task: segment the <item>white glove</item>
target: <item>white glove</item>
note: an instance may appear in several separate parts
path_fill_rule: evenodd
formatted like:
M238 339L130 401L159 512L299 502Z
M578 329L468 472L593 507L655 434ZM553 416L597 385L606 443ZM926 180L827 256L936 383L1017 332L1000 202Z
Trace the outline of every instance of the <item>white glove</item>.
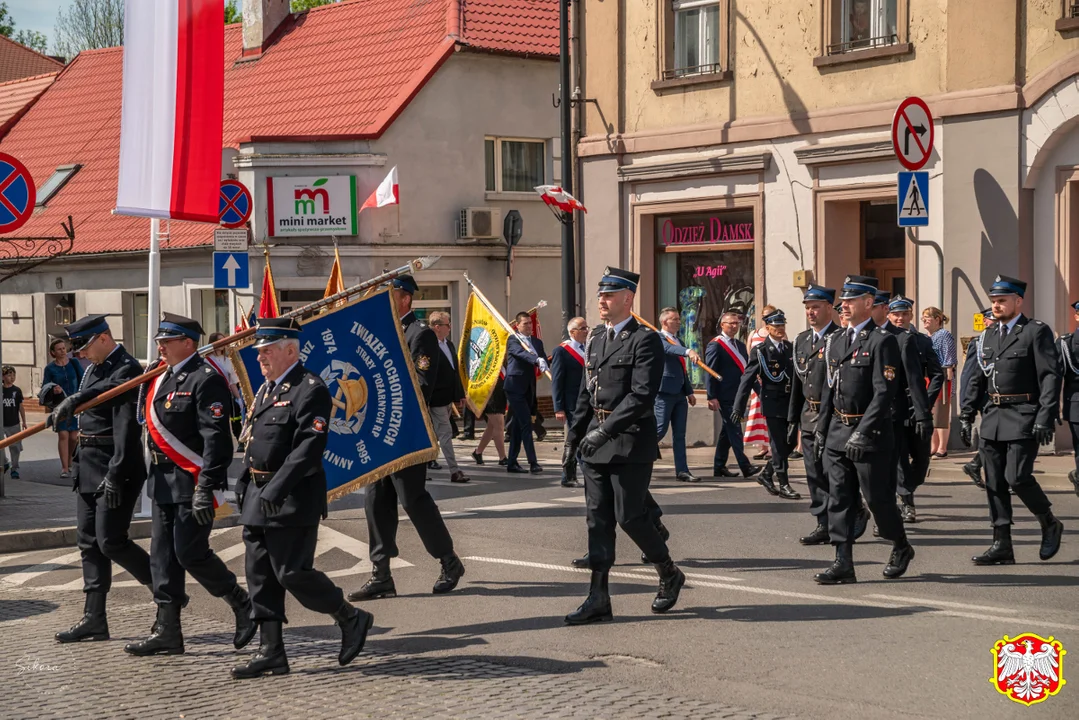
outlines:
M541 372L548 372L548 365L545 359L541 358L540 357L538 366Z

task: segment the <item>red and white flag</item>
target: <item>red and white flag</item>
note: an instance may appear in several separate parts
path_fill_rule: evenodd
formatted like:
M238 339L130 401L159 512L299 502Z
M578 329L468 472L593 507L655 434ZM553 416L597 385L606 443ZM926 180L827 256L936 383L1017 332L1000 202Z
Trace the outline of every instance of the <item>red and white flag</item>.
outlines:
M363 209L382 207L392 205L399 205L399 188L397 170L396 165L375 190L367 199L360 208L361 213Z
M221 173L224 84L224 51L223 0L142 0L125 4L125 18L120 155L116 213L126 215L217 223Z
M572 213L573 210L580 210L587 213L586 207L561 187L553 185L542 185L534 188L547 205L567 213Z

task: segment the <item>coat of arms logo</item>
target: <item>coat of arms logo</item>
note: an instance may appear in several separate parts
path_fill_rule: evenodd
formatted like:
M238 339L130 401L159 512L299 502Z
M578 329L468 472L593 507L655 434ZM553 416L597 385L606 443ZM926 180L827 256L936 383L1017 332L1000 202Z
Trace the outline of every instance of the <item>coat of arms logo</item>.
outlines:
M1014 638L1004 637L996 642L992 650L994 666L993 676L989 679L999 692L1015 702L1028 706L1042 702L1059 692L1066 682L1063 675L1063 656L1067 653L1061 643L1052 636L1046 639L1032 633L1026 633Z

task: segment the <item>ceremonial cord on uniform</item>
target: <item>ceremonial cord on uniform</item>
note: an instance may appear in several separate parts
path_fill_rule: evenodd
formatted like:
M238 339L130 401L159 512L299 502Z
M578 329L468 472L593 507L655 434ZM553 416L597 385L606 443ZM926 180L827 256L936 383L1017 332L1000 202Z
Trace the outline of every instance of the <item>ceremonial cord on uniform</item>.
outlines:
M786 370L782 370L778 376L773 375L769 369L761 349L757 348L758 359L761 369L762 374L770 381L777 384L782 382L788 378Z
M590 356L590 350L594 339L597 335L597 333L592 333L587 340L585 347L585 362L584 369L586 386L592 396L592 402L595 403L595 392L596 388L592 386L592 374L588 365L588 360Z
M833 339L838 333L833 333L828 335L825 341L826 380L829 388L834 388L838 391L840 372L840 368L841 362L837 364L834 371L829 367L830 361L830 352Z
M809 367L813 353L810 353L807 357L804 367L800 364L797 356L796 347L792 345L792 357L795 373L804 381L809 373ZM812 348L812 341L810 344L810 348ZM810 332L813 332L811 328Z
M1076 360L1074 359L1066 341L1065 337L1061 337L1058 341L1060 345L1062 357L1063 357L1065 366L1072 374L1079 375L1079 369Z
M268 381L264 381L257 392L254 395L247 412L238 441L245 444L250 441L252 430L252 421L255 408L258 403L259 396L267 387Z

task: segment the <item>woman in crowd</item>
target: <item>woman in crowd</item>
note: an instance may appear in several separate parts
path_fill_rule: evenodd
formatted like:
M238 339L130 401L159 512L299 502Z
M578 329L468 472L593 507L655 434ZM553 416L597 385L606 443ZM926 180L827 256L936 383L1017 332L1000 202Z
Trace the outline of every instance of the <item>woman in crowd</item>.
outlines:
M63 339L57 338L50 341L49 354L53 359L44 369L42 381L43 385L53 383L52 393L57 401L78 391L81 377L77 363L69 358L68 343ZM67 478L71 476L71 465L75 449L78 443L78 419L74 417L68 420L54 425L52 429L58 436L58 453L62 468L60 478Z
M766 420L762 412L760 399L755 391L751 393L749 402L743 441L746 446L756 443L761 444L763 450L752 458L766 460L770 458L769 435ZM749 338L747 343L750 353L757 344L768 338L768 333L762 324ZM776 308L771 305L766 305L761 312L763 317L775 312Z
M480 465L484 464L483 451L493 439L499 459L498 465L506 465L506 456L504 436L504 416L507 404L507 400L504 390L504 379L500 376L486 404L483 415L486 421L486 427L472 456L476 463Z
M931 444L932 457L946 458L950 431L951 411L951 401L954 390L954 381L957 358L956 342L951 332L944 327L950 319L937 307L928 307L923 310L921 318L923 327L932 340L933 345L945 374L945 385L933 410L933 419L934 431Z

